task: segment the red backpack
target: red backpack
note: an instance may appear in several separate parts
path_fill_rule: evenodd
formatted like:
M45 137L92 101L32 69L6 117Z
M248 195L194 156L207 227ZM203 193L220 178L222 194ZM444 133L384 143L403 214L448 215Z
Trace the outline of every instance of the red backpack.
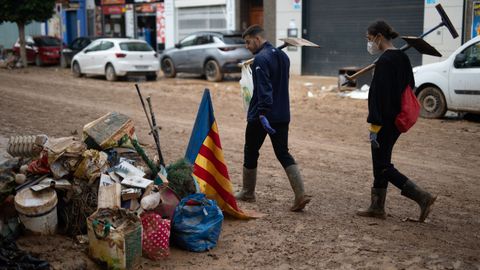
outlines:
M401 109L395 120L395 124L399 131L403 133L407 132L416 122L420 113L420 105L410 85L408 85L402 94L401 99Z

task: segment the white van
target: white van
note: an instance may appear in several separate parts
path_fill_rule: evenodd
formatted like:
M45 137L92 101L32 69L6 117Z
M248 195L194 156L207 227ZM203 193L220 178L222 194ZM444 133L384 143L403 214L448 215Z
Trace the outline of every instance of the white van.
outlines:
M429 64L413 68L414 77L415 77L416 94L422 107L421 116L427 118L440 118L446 113L447 109L452 111L480 113L480 35L460 46L447 60L437 63Z

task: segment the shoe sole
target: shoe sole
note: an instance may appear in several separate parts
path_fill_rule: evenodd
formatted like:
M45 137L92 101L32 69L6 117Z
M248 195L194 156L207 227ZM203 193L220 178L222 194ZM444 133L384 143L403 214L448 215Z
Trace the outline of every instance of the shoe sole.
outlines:
M362 217L366 217L382 219L386 219L387 216L385 212L385 214L378 214L370 213L358 212L357 210L356 215Z
M302 211L305 207L311 200L311 198L307 198L305 199L297 205L291 208L290 211L294 212L298 212Z
M426 207L424 212L421 215L419 219L419 222L424 222L426 218L427 218L430 213L432 209L432 207L435 202L437 198L437 196L436 196L431 199Z

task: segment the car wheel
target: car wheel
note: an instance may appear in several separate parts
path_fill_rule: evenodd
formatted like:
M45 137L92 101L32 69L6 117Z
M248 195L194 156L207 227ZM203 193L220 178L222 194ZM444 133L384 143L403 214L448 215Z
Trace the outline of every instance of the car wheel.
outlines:
M110 81L115 81L117 80L117 76L114 67L110 64L108 64L105 71L105 75L107 80Z
M37 54L35 60L36 67L37 66L41 66L43 65L43 61L41 59L40 55Z
M146 80L149 81L156 81L157 79L157 74L153 74L151 75L146 75Z
M214 60L209 60L205 65L204 72L207 79L209 81L217 82L222 80L223 76L223 74L221 73L219 64Z
M161 63L161 67L162 71L163 72L165 77L170 78L174 78L176 75L176 70L173 62L171 58L164 58Z
M72 72L74 77L81 77L82 75L80 66L78 62L74 62L72 68Z
M63 68L67 68L69 65L67 62L66 58L63 54L60 58L60 66Z
M445 115L447 108L445 98L441 90L434 86L428 86L421 90L418 96L419 101L421 105L421 110L420 115L425 118L439 118Z

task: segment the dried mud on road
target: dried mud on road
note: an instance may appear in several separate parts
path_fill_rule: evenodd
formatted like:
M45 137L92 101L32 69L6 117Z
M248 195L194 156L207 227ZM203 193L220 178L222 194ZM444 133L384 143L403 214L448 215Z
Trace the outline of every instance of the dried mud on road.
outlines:
M268 139L260 152L257 203L240 203L241 207L267 214L259 220L241 221L226 218L217 248L205 253L191 253L173 248L168 259L156 262L143 259L141 269L273 269L480 269L480 122L457 119L420 120L412 130L401 136L394 150L393 161L399 170L439 197L429 218L425 224L403 221L409 217L417 217L419 211L413 202L401 196L399 190L390 185L386 205L389 216L385 221L358 217L353 212L369 203L372 180L371 161L366 122L367 101L340 98L336 92L327 91L330 85L336 85L336 78L291 76L291 101L290 150L301 167L307 191L314 196L304 213L292 213L288 211L293 195L284 172L275 157ZM4 148L6 138L12 135L45 134L54 137L60 137L81 134L83 125L96 119L111 111L121 112L133 118L140 141L148 146L149 153L154 153L154 141L148 134L145 116L132 81L108 82L101 78L73 78L68 69L31 67L23 70L0 70L0 138ZM234 77L223 83L209 83L195 76L141 83L144 96L151 95L158 122L162 127L160 132L162 151L168 164L184 155L203 89L210 88L222 144L230 175L235 189L240 188L245 124L238 83ZM20 246L51 262L53 269L92 269L96 267L86 256L86 246L61 236L37 238L23 237L17 242ZM314 97L306 97L309 90Z

